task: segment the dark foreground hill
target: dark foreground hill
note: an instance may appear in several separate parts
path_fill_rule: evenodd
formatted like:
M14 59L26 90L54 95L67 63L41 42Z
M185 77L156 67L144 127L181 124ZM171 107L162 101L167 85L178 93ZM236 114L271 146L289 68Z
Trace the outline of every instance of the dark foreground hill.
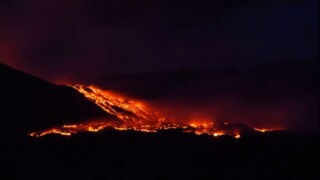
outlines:
M99 108L93 103L87 100L80 94L72 88L65 86L58 86L25 73L19 71L0 63L0 70L1 98L0 97L1 111L0 116L1 120L0 133L13 135L17 133L26 134L26 133L55 125L59 125L65 123L78 122L84 119L87 119L100 117L109 118L104 111Z
M129 131L115 131L110 129L97 133L82 133L69 137L51 135L40 138L24 137L15 142L8 144L3 152L5 156L1 159L1 169L4 179L16 178L21 179L110 179L205 179L225 179L229 180L240 179L254 180L265 179L319 179L319 148L318 139L314 137L301 136L288 132L276 132L268 133L236 139L227 136L216 138L205 135L198 136L193 134L183 133L177 130L154 133L145 133ZM6 149L10 146L10 151Z

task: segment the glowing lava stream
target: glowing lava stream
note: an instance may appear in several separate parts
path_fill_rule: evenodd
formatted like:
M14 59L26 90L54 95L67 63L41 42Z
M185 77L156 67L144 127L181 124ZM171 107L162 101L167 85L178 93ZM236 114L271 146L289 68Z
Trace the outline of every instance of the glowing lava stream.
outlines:
M106 112L115 116L120 120L120 122L100 121L77 123L79 124L68 124L60 127L52 128L37 132L30 133L29 136L40 137L49 134L57 134L69 136L77 133L83 131L97 132L109 127L118 130L132 130L144 132L156 132L160 130L173 129L180 129L186 132L194 133L198 135L203 134L211 135L215 137L225 135L229 135L237 138L241 138L240 132L234 131L222 131L218 124L210 123L203 123L199 124L193 123L192 124L174 123L167 120L167 118L161 116L157 113L151 112L143 103L135 101L129 100L123 97L108 91L102 90L94 86L74 85L68 85L82 94L89 100L93 102ZM266 129L255 129L256 131L263 132L270 131Z

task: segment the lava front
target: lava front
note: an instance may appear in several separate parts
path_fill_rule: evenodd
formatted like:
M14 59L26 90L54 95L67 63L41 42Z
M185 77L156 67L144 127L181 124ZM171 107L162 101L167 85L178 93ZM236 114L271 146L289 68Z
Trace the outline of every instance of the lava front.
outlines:
M211 123L199 123L195 122L189 123L178 123L174 122L157 112L154 112L144 103L130 99L109 91L103 90L94 86L78 85L68 85L76 90L89 100L93 102L107 113L115 116L120 121L112 122L104 120L85 122L74 124L68 124L35 132L30 133L29 136L39 137L51 134L58 134L66 136L70 136L79 132L89 131L90 132L97 132L107 128L112 128L116 130L131 130L144 132L148 133L157 132L161 130L176 129L180 129L186 133L193 133L198 135L205 134L215 137L228 135L237 138L241 138L241 130L232 128L232 130L226 130L226 127L231 125L228 123L219 124ZM263 129L253 128L254 131L261 132L266 132L272 129Z

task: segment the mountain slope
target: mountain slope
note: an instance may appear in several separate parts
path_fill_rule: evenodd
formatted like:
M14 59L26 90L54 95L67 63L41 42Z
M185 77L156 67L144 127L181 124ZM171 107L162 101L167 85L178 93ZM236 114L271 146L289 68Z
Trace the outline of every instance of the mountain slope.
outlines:
M302 131L318 131L319 120L319 60L294 60L270 63L248 69L239 70L231 68L227 69L209 70L185 69L176 71L167 71L108 76L92 80L91 83L119 92L128 94L132 96L151 101L172 114L176 113L179 118L193 118L193 114L207 114L208 117L214 117L221 122L236 120L234 123L240 122L257 126L277 126ZM191 112L188 117L188 112Z
M225 96L230 94L235 95L246 96L253 100L257 96L264 95L265 99L274 98L278 98L284 96L310 93L314 96L319 88L318 78L319 72L319 64L318 60L292 60L290 61L268 63L254 68L239 70L234 68L202 70L198 69L187 69L130 74L116 75L111 75L91 80L91 83L100 85L109 89L130 94L141 98L150 99L165 98L171 96L181 98L198 97L217 97L223 95ZM286 93L290 90L290 94Z
M0 116L2 125L0 129L2 133L25 133L39 129L63 124L64 123L78 122L82 120L86 120L92 118L113 118L113 116L109 116L93 103L87 100L80 94L72 88L65 86L58 86L32 76L9 67L0 63L1 103L2 108Z

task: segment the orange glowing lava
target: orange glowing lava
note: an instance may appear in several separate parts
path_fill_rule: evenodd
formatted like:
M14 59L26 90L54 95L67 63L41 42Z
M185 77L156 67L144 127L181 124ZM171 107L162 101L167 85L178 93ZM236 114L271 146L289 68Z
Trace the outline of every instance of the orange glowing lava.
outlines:
M277 129L273 129L259 128L254 128L254 130L258 131L263 133L276 130ZM279 130L278 128L277 130Z
M107 128L112 128L116 130L131 130L143 132L156 132L160 130L176 129L180 129L184 132L189 133L193 133L198 135L205 134L215 137L228 135L238 139L241 136L238 130L224 130L231 124L227 123L220 124L210 123L201 123L193 122L188 124L182 123L176 123L172 122L165 117L156 112L155 113L147 107L144 103L129 99L117 94L97 88L93 86L75 85L68 85L76 90L89 100L93 102L108 114L112 114L120 121L116 122L104 121L100 121L84 122L76 124L69 124L36 132L29 133L29 136L39 137L50 134L58 134L66 136L70 136L79 132L89 131L90 132L97 132ZM271 130L265 129L254 129L259 132L265 132Z

